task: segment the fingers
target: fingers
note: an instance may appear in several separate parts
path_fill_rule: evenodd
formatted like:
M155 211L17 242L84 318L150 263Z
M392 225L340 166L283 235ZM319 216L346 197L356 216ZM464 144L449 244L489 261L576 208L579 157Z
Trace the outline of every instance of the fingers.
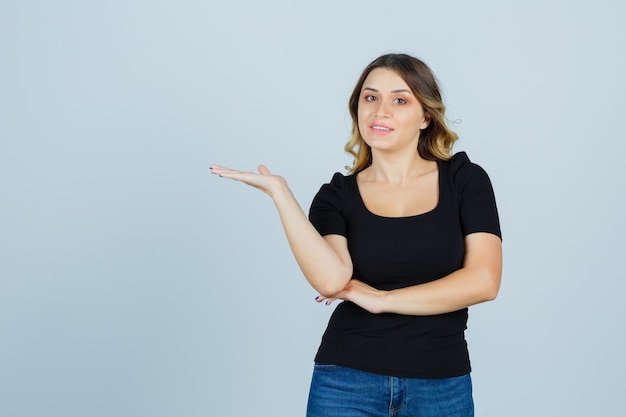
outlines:
M217 174L223 176L231 176L239 174L245 174L246 172L225 167L217 165L212 164L209 168L212 173Z
M330 305L337 299L335 298L327 298L320 295L319 294L316 298L315 296L315 301L318 303L322 303L323 301L325 305Z
M209 168L212 173L220 176L226 178L242 182L246 184L254 187L262 191L271 196L274 196L278 190L282 187L288 188L286 181L282 176L272 175L267 167L263 165L258 165L258 173L246 171L235 170L214 164L211 164Z
M259 173L261 173L263 175L271 175L270 171L269 170L266 166L262 165L259 165L258 168Z
M234 178L232 177L238 174L241 174L241 171L239 171L220 166L218 165L213 164L209 166L209 168L211 173L218 175L221 177Z
M258 175L252 172L246 172L232 169L221 166L212 163L209 167L211 173L218 175L221 177L229 178L239 180L241 180L247 177L256 175ZM272 174L267 167L263 165L259 165L258 170L260 174L269 176Z
M211 173L218 175L221 177L235 180L243 182L247 184L256 186L256 182L255 178L260 175L252 172L248 172L236 170L224 167L218 165L212 164L209 168Z

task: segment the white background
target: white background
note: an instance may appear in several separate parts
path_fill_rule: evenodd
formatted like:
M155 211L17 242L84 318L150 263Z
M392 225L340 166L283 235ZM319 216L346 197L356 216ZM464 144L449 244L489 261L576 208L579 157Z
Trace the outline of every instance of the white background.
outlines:
M426 60L440 80L453 128L461 137L455 149L464 150L490 174L497 196L504 238L505 267L501 292L497 301L471 308L468 336L473 364L477 416L623 416L625 361L624 291L624 129L626 13L621 1L314 1L68 1L0 1L0 416L135 416L303 416L313 358L331 309L314 303L315 293L306 283L290 253L269 197L253 189L208 174L210 162L253 171L259 162L286 177L305 211L320 185L351 161L342 151L350 130L347 99L363 67L383 52L407 52Z

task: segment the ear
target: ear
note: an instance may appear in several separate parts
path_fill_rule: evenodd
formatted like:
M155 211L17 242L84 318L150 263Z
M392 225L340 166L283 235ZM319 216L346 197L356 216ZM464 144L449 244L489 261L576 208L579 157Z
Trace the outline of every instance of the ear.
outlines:
M431 116L429 112L425 110L424 111L424 120L420 128L420 130L423 130L427 128L430 124L431 120Z

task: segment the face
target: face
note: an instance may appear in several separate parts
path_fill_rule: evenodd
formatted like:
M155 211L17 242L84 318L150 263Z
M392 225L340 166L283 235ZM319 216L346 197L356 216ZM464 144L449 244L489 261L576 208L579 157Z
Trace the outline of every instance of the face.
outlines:
M373 150L388 151L398 151L409 150L417 153L417 144L420 134L420 130L428 126L428 122L425 116L422 105L413 94L404 80L395 71L385 68L377 68L370 72L363 85L359 99L358 110L358 125L361 135L365 141Z

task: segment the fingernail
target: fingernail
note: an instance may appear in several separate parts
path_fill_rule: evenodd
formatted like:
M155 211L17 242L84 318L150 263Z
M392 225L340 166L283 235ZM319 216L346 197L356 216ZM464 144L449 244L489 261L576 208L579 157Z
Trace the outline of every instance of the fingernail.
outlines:
M329 300L328 300L324 303L327 305L329 305Z
M319 295L315 297L316 302L320 297Z

